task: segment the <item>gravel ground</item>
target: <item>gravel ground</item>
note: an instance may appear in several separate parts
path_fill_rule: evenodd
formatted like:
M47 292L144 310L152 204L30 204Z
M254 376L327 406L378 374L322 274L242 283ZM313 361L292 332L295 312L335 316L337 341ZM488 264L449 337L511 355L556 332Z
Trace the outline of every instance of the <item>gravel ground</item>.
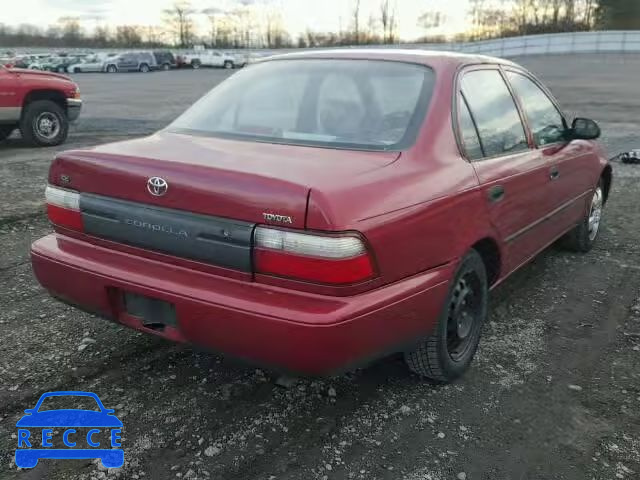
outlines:
M56 149L26 149L17 137L0 145L0 341L0 478L7 479L264 479L536 480L541 479L640 479L640 168L614 163L615 182L599 241L592 252L582 256L551 247L492 294L490 316L475 364L462 380L450 386L433 386L408 373L397 356L342 376L325 379L283 379L232 360L152 338L91 317L50 299L32 278L28 256L29 243L51 230L42 212L42 197L48 165ZM230 73L218 69L140 74L77 76L87 107L63 149L145 134L166 124L205 91ZM41 461L36 469L21 471L12 464L17 420L44 392L54 390L84 390L96 392L124 423L125 468L109 471L90 461ZM599 119L610 156L637 146L639 92L640 56L596 56L529 58L521 60L544 80L568 111Z

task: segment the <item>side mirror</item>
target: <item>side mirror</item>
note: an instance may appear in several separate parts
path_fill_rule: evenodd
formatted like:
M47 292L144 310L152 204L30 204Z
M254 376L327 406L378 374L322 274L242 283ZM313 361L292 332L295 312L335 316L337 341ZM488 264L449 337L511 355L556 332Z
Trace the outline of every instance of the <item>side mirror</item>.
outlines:
M590 140L599 138L601 134L600 128L596 122L590 119L586 118L575 118L573 121L570 133L570 139L577 139Z

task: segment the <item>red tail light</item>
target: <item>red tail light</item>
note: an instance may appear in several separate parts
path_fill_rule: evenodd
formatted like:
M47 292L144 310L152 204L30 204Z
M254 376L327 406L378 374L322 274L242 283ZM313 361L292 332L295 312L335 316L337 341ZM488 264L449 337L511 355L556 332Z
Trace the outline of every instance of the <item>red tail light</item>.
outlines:
M261 227L257 227L255 231L254 265L256 272L324 284L352 284L371 279L374 275L373 263L364 243L359 236L352 234L338 236L318 235Z
M79 204L80 196L78 192L49 185L46 187L45 196L47 207L47 213L50 221L55 225L79 231L83 231L83 226L82 217Z

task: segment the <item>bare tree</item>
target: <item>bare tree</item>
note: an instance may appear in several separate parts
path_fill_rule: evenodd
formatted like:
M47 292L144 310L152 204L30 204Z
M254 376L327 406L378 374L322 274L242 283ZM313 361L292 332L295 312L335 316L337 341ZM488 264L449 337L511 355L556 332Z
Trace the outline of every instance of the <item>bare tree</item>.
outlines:
M142 45L142 40L141 27L134 25L123 25L116 28L116 33L115 38L118 45L129 48L132 47L137 47Z
M381 0L380 7L380 20L382 25L383 33L383 42L386 43L388 38L389 25L391 14L391 9L390 0Z
M552 14L552 21L554 26L555 26L559 25L560 19L560 12L562 5L563 0L551 0Z
M397 4L396 0L380 0L380 20L383 32L383 43L393 43L395 36L395 31L397 27L396 17L397 11Z
M249 47L253 45L255 36L254 32L256 24L254 15L249 6L236 8L232 13L234 20L234 28L237 46Z
M597 0L584 0L584 4L583 9L584 9L583 18L584 23L588 26L593 27L595 15L597 10L598 4Z
M397 20L398 14L398 5L396 0L394 1L389 20L389 43L394 43L398 38L397 32L398 24Z
M71 46L75 46L79 45L81 40L82 34L82 30L79 23L79 19L76 17L60 17L59 22L61 27L62 37L65 45Z
M212 43L219 47L236 47L234 34L235 30L235 17L229 14L225 13L218 16L215 20L215 26L211 26L214 29L215 37Z
M266 46L270 48L281 48L285 42L286 33L284 27L284 23L281 10L271 7L267 7L265 10L263 19L264 27L264 37Z
M177 44L181 47L189 46L193 38L193 24L192 15L196 12L192 9L188 0L179 0L170 8L163 11L165 15L169 30L173 34Z
M161 28L157 26L148 26L144 28L144 35L146 39L146 43L153 47L157 47L163 45L163 33Z
M575 23L575 13L576 1L574 0L564 0L565 14L565 24Z
M353 16L354 28L355 44L360 44L360 14L361 0L355 0L353 5L352 16Z
M530 0L514 0L513 9L513 14L515 23L518 30L521 34L525 34L527 29L528 21L528 15L530 3Z
M106 26L97 26L94 31L93 36L94 43L98 47L106 47L110 40L110 29Z
M218 34L218 28L219 24L220 16L224 13L223 10L217 7L211 7L205 9L200 12L205 15L206 15L209 22L209 43L213 46L217 46Z

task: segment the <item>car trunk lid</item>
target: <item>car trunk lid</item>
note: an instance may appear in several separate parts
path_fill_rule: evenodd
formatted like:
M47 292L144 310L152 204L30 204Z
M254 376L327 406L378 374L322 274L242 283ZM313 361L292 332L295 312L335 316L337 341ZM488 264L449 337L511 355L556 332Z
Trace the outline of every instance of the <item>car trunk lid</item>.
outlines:
M306 225L307 205L310 188L329 183L337 177L356 176L387 165L399 156L394 152L358 152L235 141L162 132L147 138L110 144L90 149L65 152L57 157L50 170L49 183L80 192L80 203L85 233L125 244L246 272L251 271L251 247L253 228L259 223L303 229ZM154 189L155 182L159 182L159 189Z

